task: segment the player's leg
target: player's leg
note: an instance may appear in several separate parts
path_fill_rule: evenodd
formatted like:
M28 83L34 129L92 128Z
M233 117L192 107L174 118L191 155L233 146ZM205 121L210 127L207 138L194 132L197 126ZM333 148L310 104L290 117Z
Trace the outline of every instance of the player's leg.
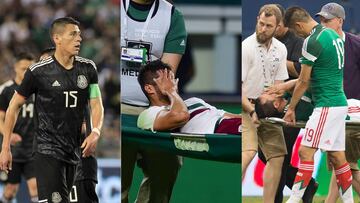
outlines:
M122 154L126 155L127 156L122 156L121 161L121 202L124 203L128 203L129 201L129 194L132 181L133 177L133 173L136 162L138 150L137 147L133 146L126 145L122 145Z
M299 132L300 132L300 128L287 127L283 127L284 132L284 136L286 143L288 154L285 156L284 165L286 165L286 173L285 184L291 189L293 185L296 175L297 171L298 173L298 168L293 167L291 164L291 159L292 155L293 147L297 139ZM312 178L309 183L308 187L306 189L302 198L303 202L304 203L311 203L313 202L313 198L317 190L318 186L318 185L314 178Z
M357 162L353 163L349 163L351 169L352 175L352 184L353 188L356 192L358 195L359 197L360 195L360 172L358 167ZM354 169L355 168L357 169Z
M1 200L0 201L2 203L8 203L12 202L12 201L16 195L19 187L19 184L6 183L4 187L3 194L3 196Z
M140 203L145 202L160 202L165 203L170 201L173 188L179 171L182 164L182 158L176 155L170 154L162 151L146 150L141 151L142 158L138 165L142 168L144 175L143 181L142 181L136 201Z
M13 162L12 165L12 170L10 170L8 174L8 178L5 182L4 190L3 191L3 195L0 202L5 203L10 202L13 200L17 193L21 179L22 163L17 162Z
M336 182L336 178L334 174L334 171L332 171L332 174L329 186L328 194L325 200L325 203L336 203L337 200L339 196L338 187L337 183Z
M122 144L121 149L123 154L127 156L122 156L121 161L121 202L124 203L128 203L130 189L133 177L133 173L138 153L138 148L135 146L127 144ZM121 106L121 110L122 114L135 115L139 115L142 111L146 109L147 108L141 107L136 107L129 105L123 104L122 102Z
M248 114L246 113L242 115L242 165L241 163L242 171L242 179L244 178L247 168L257 153L258 145L257 129L256 129L255 125L253 125L251 120Z
M264 198L264 202L274 202L276 193L280 179L282 166L283 165L284 157L287 153L282 127L277 125L275 125L268 123L262 123L258 128L258 132L259 146L263 152L266 158L267 162L264 171L264 192L263 194Z
M34 177L27 180L27 185L31 201L32 202L38 202L38 196L37 189L36 178Z
M69 203L69 193L67 184L66 179L66 166L63 162L48 155L37 153L35 155L35 170L37 185L39 201L41 203L54 202Z
M325 124L323 134L319 142L319 148L320 148L328 152L328 156L331 163L334 168L337 182L339 189L340 196L343 202L353 203L352 186L352 176L349 164L346 159L345 152L345 119L347 112L347 107L330 107L328 110L328 120Z
M86 179L87 180L83 180L75 181L75 182L72 188L72 190L70 194L70 202L79 203L97 203L99 202L98 197L95 190L96 186L96 182L94 180Z
M335 169L336 181L338 185L339 189L340 197L342 198L343 202L353 202L352 189L352 176L349 164L347 162L345 157L345 153L342 151L329 151L328 154L330 160Z
M359 167L357 163L360 158L360 132L356 129L346 129L346 148L345 153L346 159L349 163L352 173L353 178L352 185L354 190L360 195L360 171Z
M301 145L299 149L300 165L294 181L292 189L292 193L287 203L300 202L312 178L312 174L314 169L314 155L317 150L318 149L310 147L302 145Z
M35 175L35 162L36 161L32 160L30 161L29 161L24 164L23 173L24 176L27 181L27 185L31 201L34 202L38 202L38 197L36 180Z

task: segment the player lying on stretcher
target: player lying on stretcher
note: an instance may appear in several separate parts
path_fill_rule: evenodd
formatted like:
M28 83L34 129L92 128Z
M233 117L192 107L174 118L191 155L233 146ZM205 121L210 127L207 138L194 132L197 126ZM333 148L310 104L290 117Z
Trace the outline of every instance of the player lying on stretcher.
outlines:
M177 89L178 79L175 79L174 75L169 66L157 59L156 61L150 62L141 68L138 78L141 87L144 93L150 101L150 107L142 112L138 117L137 126L142 129L154 131L174 131L186 133L209 134L217 133L234 134L240 135L239 131L241 120L241 116L237 114L232 114L216 108L208 104L201 99L193 97L184 101L178 94Z
M255 110L260 120L267 117L274 117L283 118L291 99L291 94L295 86L297 79L269 87L255 102ZM345 152L346 158L351 168L353 177L353 186L357 193L360 194L360 173L359 168L357 162L360 158L360 134L359 130L347 128L346 131L346 141ZM296 121L307 121L312 113L314 106L311 98L311 93L307 91L302 97L297 106L295 110ZM353 122L360 122L360 100L352 99L347 99L348 107L348 115L346 119ZM331 190L336 186L336 182L332 183ZM335 178L331 179L334 182Z

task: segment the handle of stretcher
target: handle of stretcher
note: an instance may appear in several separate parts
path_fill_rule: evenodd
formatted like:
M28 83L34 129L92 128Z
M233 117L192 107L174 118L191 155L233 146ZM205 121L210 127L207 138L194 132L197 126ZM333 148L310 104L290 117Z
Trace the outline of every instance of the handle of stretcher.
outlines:
M261 119L262 122L267 122L277 124L279 124L283 126L287 126L286 123L283 119L274 117L268 117L264 119ZM353 128L360 129L360 122L354 121L346 120L346 127L349 128ZM295 126L292 127L303 128L304 128L306 124L307 123L303 121L300 121L296 122Z

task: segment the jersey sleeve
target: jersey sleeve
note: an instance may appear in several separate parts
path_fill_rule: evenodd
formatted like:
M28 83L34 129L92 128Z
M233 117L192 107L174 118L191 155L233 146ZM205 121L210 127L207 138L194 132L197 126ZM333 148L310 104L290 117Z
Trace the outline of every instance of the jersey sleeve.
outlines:
M175 8L174 12L171 17L171 22L170 26L169 31L166 37L164 47L164 53L184 54L186 46L187 38L187 33L186 31L184 19L182 13L176 9Z
M19 87L17 89L17 93L27 98L36 91L36 80L34 76L32 71L29 68L25 73L24 79L23 80Z
M8 107L9 102L8 101L7 97L6 96L6 92L5 88L2 92L1 90L0 97L0 111L6 111Z
M322 49L322 47L319 41L312 39L311 40L309 36L308 38L306 38L303 44L302 51L302 57L300 58L300 62L301 64L305 64L311 66L313 66L315 62L321 53Z
M165 109L167 107L163 106L153 106L145 110L141 113L140 114L138 118L137 123L138 128L140 128L144 130L150 130L155 133L154 128L153 130L155 120L159 112Z
M89 68L90 69L89 74L89 84L97 84L98 82L98 75L96 66L94 62L92 62Z

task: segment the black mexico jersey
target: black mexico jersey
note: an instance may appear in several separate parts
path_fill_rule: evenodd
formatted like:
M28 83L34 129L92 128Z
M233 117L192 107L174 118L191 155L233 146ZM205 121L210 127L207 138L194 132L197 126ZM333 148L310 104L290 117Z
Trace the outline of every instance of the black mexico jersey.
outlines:
M76 56L74 62L72 70L66 70L53 56L33 65L26 71L24 79L18 90L18 94L28 97L35 92L35 103L38 125L36 132L37 152L49 155L69 163L76 164L79 160L80 156L81 134L81 127L84 117L84 110L89 100L89 86L98 82L96 67L93 61L80 57Z
M22 141L11 147L12 156L14 161L19 162L24 162L29 161L32 157L33 146L34 132L34 95L31 95L26 101L20 110L17 121L14 128L13 132L18 134L22 137ZM6 111L11 99L14 93L18 86L12 79L4 84L2 90L0 94L0 110L7 112Z

